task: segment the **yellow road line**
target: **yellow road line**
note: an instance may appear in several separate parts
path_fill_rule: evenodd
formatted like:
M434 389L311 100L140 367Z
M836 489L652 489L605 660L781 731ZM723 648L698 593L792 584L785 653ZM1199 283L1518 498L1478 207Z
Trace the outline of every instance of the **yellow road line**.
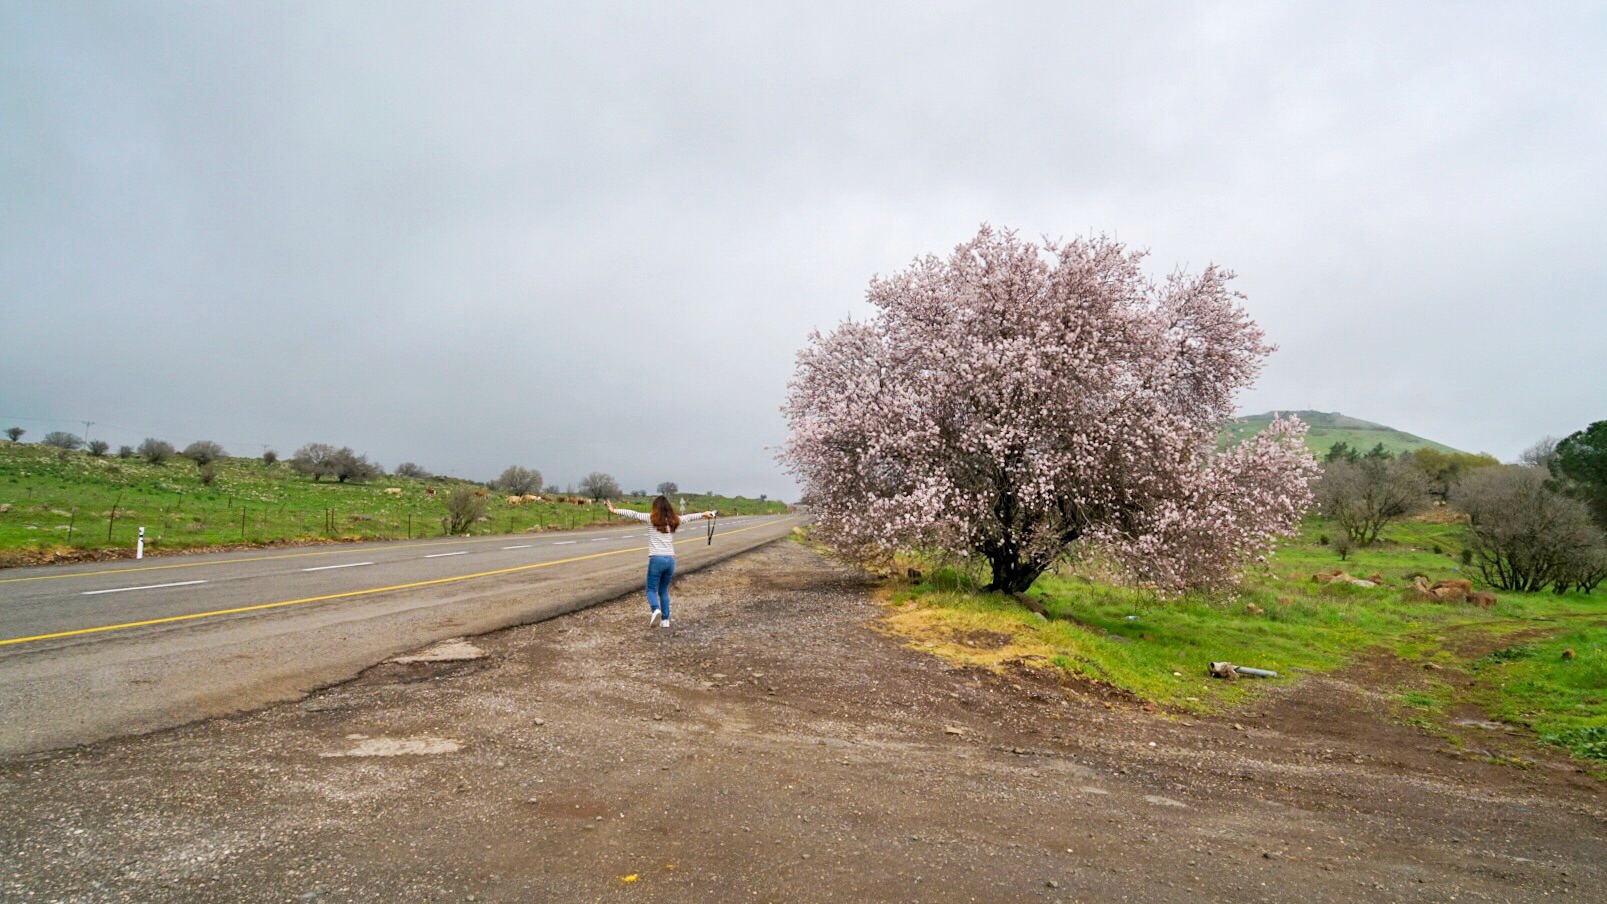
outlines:
M12 578L0 578L0 584L96 576L162 570L199 567L345 554L351 552L356 543L341 549L239 558L201 562L184 562L171 564L65 573ZM425 543L415 543L383 547L388 550L400 550L431 547L445 544L484 543L502 540L514 535L498 535L491 537L470 539L446 538Z
M165 617L22 637L0 639L0 646L104 632L285 607L302 604L402 590L512 573L626 553L644 551L649 547L632 547L546 562L470 574L292 600L252 605L212 611ZM768 526L761 524L716 534L716 536L726 536ZM692 542L690 538L675 543Z

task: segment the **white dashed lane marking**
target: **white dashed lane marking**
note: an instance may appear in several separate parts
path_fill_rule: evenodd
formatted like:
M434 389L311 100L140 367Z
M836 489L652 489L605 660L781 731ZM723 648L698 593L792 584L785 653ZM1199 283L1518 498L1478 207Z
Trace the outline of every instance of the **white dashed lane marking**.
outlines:
M424 558L444 557L462 555L467 553L467 551L458 551L454 552L451 552L425 555Z
M351 563L313 567L301 569L304 572L310 572L372 565L372 562L360 562L356 563Z
M203 580L190 581L152 585L147 585L99 590L89 591L84 591L82 595L92 595L150 589L155 589L202 584L207 582Z
M526 544L522 545L517 545L501 547L504 550L521 549L530 548L532 544Z

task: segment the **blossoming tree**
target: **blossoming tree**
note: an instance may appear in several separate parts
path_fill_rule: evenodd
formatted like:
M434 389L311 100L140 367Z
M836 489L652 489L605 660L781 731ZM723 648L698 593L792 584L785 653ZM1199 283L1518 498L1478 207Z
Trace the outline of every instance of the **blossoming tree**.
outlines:
M815 333L799 357L784 410L792 430L781 457L817 513L817 535L842 553L869 561L910 547L983 557L991 567L991 590L1020 592L1069 550L1096 551L1134 579L1166 590L1231 585L1250 561L1295 527L1310 501L1316 463L1302 445L1305 424L1280 417L1258 436L1219 453L1216 437L1238 391L1252 382L1270 348L1227 286L1233 274L1211 266L1195 276L1177 272L1159 284L1141 273L1142 254L1104 237L1038 245L986 226L944 260L928 255L903 272L871 281L868 298L879 311L870 322L846 322L828 334Z

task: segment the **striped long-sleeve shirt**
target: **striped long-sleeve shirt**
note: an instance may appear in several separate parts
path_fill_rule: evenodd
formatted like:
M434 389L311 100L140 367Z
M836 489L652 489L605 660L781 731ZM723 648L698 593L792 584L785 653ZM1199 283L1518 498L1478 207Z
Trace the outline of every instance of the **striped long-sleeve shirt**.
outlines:
M649 533L649 556L675 556L673 532L662 532L654 527ZM612 510L617 514L651 524L650 514L620 508ZM713 511L683 515L682 523L693 520L713 518L717 513Z

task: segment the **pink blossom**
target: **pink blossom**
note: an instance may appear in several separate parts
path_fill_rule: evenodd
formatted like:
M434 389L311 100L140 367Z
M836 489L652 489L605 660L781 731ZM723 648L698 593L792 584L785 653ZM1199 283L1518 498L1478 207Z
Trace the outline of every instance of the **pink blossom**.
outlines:
M1169 589L1232 585L1246 564L1293 530L1308 505L1316 464L1302 444L1305 424L1281 417L1256 438L1217 453L1218 428L1271 349L1227 286L1233 274L1210 265L1196 276L1179 272L1158 283L1141 273L1142 254L1104 237L1034 244L986 226L944 260L929 255L901 273L872 280L867 297L879 311L869 323L846 322L801 350L785 408L792 432L779 458L798 478L816 514L818 535L844 554L869 560L911 547L986 558L997 590L1023 590L1055 560L1073 550L1096 553L1121 566L1134 579Z

